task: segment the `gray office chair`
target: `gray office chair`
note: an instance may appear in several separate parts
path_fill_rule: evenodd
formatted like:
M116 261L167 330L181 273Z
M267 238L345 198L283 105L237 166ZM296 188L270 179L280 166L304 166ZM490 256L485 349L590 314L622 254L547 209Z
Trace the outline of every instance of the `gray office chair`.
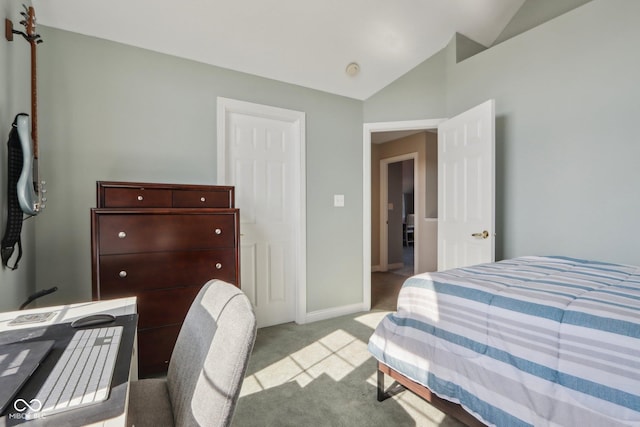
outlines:
M127 424L135 427L154 426L226 426L230 425L255 339L256 321L252 306L244 293L233 285L217 280L212 280L203 287L196 297L189 310L179 334L169 365L166 379L145 379L131 383Z

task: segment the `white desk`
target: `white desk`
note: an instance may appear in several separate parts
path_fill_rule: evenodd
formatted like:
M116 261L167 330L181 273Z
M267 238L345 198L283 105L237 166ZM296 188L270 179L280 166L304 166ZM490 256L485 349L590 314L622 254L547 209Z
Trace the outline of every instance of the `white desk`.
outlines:
M0 313L0 334L7 333L14 333L23 329L34 328L39 328L66 323L91 314L102 313L108 313L118 316L132 315L137 313L135 297L107 300L48 307L17 311ZM88 425L97 426L126 426L126 415L128 404L129 382L137 379L137 339L134 339L132 353L129 380L126 384L126 393L112 393L124 399L124 411L117 416ZM44 322L14 325L10 325L11 321L20 315L41 313L54 312L52 318ZM46 418L23 422L24 427L55 425L53 420ZM0 421L0 426L15 425L15 420L9 420L7 416L1 416ZM79 425L71 423L65 425Z
M136 297L125 298L78 303L66 305L55 306L0 313L0 332L8 330L13 330L17 328L25 328L37 326L45 326L51 324L70 322L76 319L87 315L99 313L110 313L116 315L134 314L137 312L136 307ZM54 312L55 315L51 320L41 323L10 326L7 324L18 315L38 313L44 313L46 312Z

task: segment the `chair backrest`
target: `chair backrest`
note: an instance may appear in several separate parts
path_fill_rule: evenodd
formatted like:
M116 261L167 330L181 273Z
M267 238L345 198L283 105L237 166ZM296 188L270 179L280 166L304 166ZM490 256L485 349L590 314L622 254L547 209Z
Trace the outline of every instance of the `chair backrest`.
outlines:
M231 422L256 335L256 319L251 303L243 292L234 286L219 280L212 280L203 286L191 306L180 331L168 368L167 384L176 426L229 426Z
M406 219L406 225L409 226L414 226L414 222L415 222L414 218L414 214L407 214Z

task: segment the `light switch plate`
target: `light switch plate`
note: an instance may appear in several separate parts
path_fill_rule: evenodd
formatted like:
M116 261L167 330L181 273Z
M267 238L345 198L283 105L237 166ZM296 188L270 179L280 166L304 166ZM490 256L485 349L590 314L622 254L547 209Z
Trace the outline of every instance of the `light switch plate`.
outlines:
M334 197L334 207L344 207L345 200L344 199L344 195L339 194L335 194Z

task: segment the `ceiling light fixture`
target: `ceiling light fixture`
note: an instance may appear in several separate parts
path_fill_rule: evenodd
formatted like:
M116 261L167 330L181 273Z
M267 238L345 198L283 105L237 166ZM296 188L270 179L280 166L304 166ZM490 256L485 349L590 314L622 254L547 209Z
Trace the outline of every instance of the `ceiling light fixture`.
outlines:
M360 67L357 62L353 62L349 64L348 64L345 71L346 71L347 75L351 76L351 77L355 76L359 73L360 69Z

